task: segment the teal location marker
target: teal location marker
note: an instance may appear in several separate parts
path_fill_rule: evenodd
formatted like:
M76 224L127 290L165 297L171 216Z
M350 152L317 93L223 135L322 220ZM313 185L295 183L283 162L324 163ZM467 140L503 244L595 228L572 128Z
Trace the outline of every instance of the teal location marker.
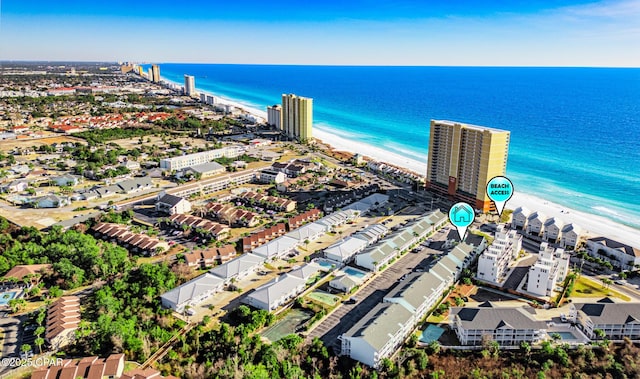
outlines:
M495 204L495 205L500 217L504 209L505 203L512 197L514 189L513 184L507 177L501 176L496 176L489 181L487 185L487 195Z
M472 224L475 218L475 213L473 207L467 203L460 202L455 204L450 208L449 213L449 219L452 224L456 227L461 241L463 241L467 230L468 226Z

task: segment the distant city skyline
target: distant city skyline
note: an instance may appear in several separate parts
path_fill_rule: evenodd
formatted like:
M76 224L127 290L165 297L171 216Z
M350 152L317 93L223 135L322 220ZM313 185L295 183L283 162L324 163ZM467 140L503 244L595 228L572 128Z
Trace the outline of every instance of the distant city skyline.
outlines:
M291 0L272 2L241 0L233 2L195 1L178 3L162 0L153 1L143 0L129 3L64 0L54 2L30 0L6 0L1 3L0 24L0 60L118 61L210 63L352 65L545 66L640 67L640 0L616 0L594 1L566 0L531 1L465 0L452 2L400 0L389 2L371 0L331 1L304 4Z

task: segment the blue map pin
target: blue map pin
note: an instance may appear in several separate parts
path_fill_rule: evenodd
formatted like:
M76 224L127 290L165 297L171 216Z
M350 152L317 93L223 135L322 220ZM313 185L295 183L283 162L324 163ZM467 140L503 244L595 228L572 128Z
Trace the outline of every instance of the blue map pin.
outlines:
M513 184L507 177L501 176L496 176L489 181L487 185L487 195L495 204L495 205L500 217L504 209L505 203L512 197L514 189Z
M473 207L467 203L461 202L455 204L450 208L449 213L449 219L451 223L455 226L459 235L461 241L463 241L467 230L468 226L472 224L475 218L475 213Z

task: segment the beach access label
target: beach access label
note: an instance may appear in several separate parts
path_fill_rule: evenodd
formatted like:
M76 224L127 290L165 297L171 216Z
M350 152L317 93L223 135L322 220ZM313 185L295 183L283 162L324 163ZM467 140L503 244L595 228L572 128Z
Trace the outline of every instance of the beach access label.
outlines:
M451 224L455 226L459 235L461 241L463 241L468 227L472 224L475 218L475 213L473 207L467 203L460 202L455 204L450 208L449 213L449 219Z
M489 199L493 201L500 217L504 209L505 204L513 195L514 188L512 183L507 177L501 176L496 176L489 181L487 185L487 195Z

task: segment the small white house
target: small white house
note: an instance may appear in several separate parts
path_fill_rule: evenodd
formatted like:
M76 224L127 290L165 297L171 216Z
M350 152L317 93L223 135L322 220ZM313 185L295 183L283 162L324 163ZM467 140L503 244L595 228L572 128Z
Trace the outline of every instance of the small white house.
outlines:
M525 229L528 234L539 236L542 232L544 228L544 224L546 220L546 216L540 212L536 211L529 215L527 220L526 229Z
M527 223L528 217L530 216L530 212L527 208L523 207L518 207L513 211L511 225L513 229L525 230Z
M577 224L570 223L563 226L562 233L560 243L561 246L570 249L577 247L580 243L580 239L582 234L582 230Z
M556 243L560 240L561 232L564 226L564 222L556 218L552 217L545 221L543 232L543 239L549 242Z
M190 212L192 208L191 203L187 200L181 197L169 194L165 194L160 196L155 206L156 211L167 213L170 215L177 214L184 214Z

